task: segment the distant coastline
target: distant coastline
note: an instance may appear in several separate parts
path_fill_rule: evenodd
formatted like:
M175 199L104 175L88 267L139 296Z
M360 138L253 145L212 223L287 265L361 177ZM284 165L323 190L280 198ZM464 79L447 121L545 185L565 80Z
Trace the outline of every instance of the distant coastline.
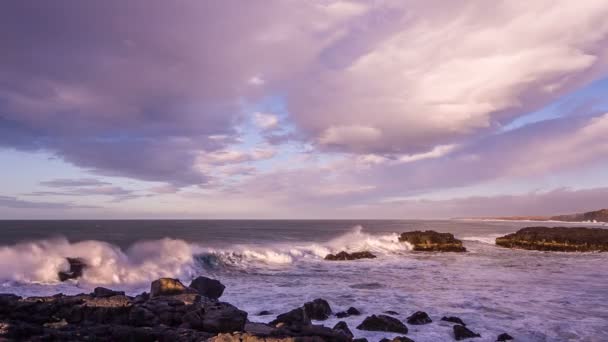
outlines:
M557 215L553 216L507 216L485 217L470 217L454 218L461 220L477 220L500 221L520 221L543 222L557 222L580 223L608 223L608 209L602 209L598 210L581 213Z

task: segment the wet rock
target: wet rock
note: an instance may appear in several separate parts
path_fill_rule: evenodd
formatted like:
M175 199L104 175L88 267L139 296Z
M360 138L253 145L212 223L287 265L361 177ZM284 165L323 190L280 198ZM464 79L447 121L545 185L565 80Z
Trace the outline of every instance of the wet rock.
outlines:
M457 341L465 339L482 337L480 336L482 335L475 333L464 326L460 325L454 325L453 328L454 336Z
M420 231L405 232L400 235L399 241L408 243L412 245L414 251L441 252L466 252L466 250L463 246L461 241L457 239L451 233L441 233L429 230L424 232Z
M398 312L390 310L385 311L383 312L389 315L398 316L399 314Z
M570 228L564 227L557 227L553 228L543 227L528 227L519 230L515 233L510 234L496 239L496 245L503 247L533 250L549 251L572 252L588 252L597 251L604 252L608 251L608 229L575 227Z
M309 316L308 316L303 308L298 308L285 313L278 315L276 319L268 323L273 326L296 326L311 325L311 320Z
M261 316L271 315L273 313L271 312L266 310L262 310L264 311L261 311L256 315Z
M413 314L407 318L407 322L408 324L417 325L422 325L431 323L432 321L426 312L418 311Z
M346 311L343 311L336 313L336 317L339 318L343 318L351 316L356 316L361 314L359 310L353 307L349 307Z
M66 259L69 265L68 271L58 271L58 277L61 282L71 279L75 279L80 278L83 274L84 270L87 266L84 260L80 258L72 258L68 257Z
M106 297L116 296L119 295L124 296L126 292L122 291L116 291L102 287L96 287L93 292L93 296L101 298Z
M151 283L151 292L150 290L151 297L163 296L167 296L194 292L194 290L188 288L181 283L178 279L166 278L161 278L156 280Z
M339 321L332 329L340 332L344 334L344 335L352 338L354 336L350 329L349 328L346 322L342 321Z
M218 302L210 302L204 304L202 308L197 310L191 311L187 313L183 316L183 322L193 329L207 332L218 333L223 333L243 330L247 320L247 313L228 303Z
M381 339L380 342L414 342L413 340L407 337L403 336L398 336L391 339L385 338Z
M389 316L383 315L373 315L366 318L356 329L362 330L373 331L382 331L400 333L407 334L408 330L407 326L397 319Z
M451 316L447 317L445 316L440 319L443 321L445 321L462 325L462 326L466 326L466 325L459 317Z
M225 287L222 283L217 280L205 277L200 276L192 281L189 287L197 290L199 294L205 297L213 299L217 299L221 297L225 289Z
M310 302L305 303L303 307L308 317L313 320L325 320L329 318L332 313L331 307L327 301L319 298L314 300Z
M507 333L503 333L499 335L498 336L496 342L502 342L512 340L514 340L514 338L508 334Z
M372 259L377 257L369 251L356 252L350 253L343 251L342 251L336 254L328 254L325 258L325 260L332 261L342 261L362 259Z

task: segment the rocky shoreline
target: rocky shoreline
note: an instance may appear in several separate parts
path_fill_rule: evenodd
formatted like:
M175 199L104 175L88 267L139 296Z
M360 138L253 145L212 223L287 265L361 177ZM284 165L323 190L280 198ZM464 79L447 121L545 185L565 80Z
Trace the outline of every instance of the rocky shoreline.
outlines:
M496 239L496 245L502 247L531 250L567 252L608 252L608 229L596 228L572 227L528 227L519 230L515 233L509 234Z
M0 340L39 341L154 341L271 342L319 342L323 341L342 342L352 341L365 342L367 339L355 339L352 331L345 321L340 321L332 328L314 323L335 316L339 318L362 315L357 309L352 307L345 311L334 314L329 303L322 299L316 299L286 313L281 314L268 324L251 322L248 318L248 313L229 303L218 301L225 288L218 280L198 276L188 287L176 279L162 278L152 282L150 292L128 297L122 292L99 287L91 293L70 296L59 294L53 296L24 298L11 294L0 294ZM362 319L356 329L406 335L409 329L405 323L394 317L381 314L374 314ZM468 328L458 316L441 319L454 324L452 336L446 336L446 340L461 340L481 336ZM433 321L425 312L416 312L406 319L409 325L431 325ZM405 335L389 339L385 338L380 341L409 342L414 341ZM513 338L505 333L497 337L496 341L506 341Z

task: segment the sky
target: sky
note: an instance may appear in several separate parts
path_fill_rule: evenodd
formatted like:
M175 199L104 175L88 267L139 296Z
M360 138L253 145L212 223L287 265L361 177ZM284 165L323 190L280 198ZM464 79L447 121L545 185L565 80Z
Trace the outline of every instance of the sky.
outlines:
M532 0L528 1L440 0L236 0L206 1L114 0L87 2L76 0L39 1L25 0L3 3L0 12L0 219L159 218L295 218L447 218L451 217L559 214L608 208L608 20L608 3L604 0Z

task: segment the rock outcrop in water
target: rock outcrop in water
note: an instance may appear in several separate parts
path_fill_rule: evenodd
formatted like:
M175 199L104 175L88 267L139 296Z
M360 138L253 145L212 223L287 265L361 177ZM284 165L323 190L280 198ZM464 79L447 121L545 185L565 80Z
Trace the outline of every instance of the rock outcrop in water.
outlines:
M447 233L441 233L428 230L423 232L419 231L405 232L400 235L399 241L408 243L412 245L414 251L439 252L466 252L466 250L463 246L462 242L454 237L453 234Z
M366 318L356 329L362 330L373 331L381 331L399 333L408 334L408 327L396 318L384 315L373 315Z
M369 251L356 252L350 253L343 251L342 251L336 254L328 254L325 258L325 260L334 261L342 261L362 259L372 259L377 257Z
M472 331L466 327L461 325L454 325L453 328L454 338L458 341L465 339L476 338L482 337L481 336L481 335Z
M608 229L573 227L574 228L560 227L551 228L545 227L529 227L521 229L516 232L496 239L496 245L503 247L532 250L570 252L586 252L599 251L604 252L608 251Z
M66 259L69 265L68 271L58 271L58 277L60 281L66 281L70 279L76 279L82 276L84 270L87 266L84 260L79 258L72 258L68 257Z

